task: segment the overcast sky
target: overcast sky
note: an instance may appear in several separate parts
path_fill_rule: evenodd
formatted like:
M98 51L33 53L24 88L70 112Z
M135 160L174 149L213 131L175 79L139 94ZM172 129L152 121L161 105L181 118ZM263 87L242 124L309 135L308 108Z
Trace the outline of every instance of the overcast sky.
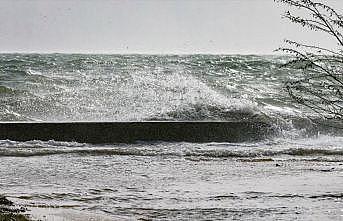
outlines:
M288 38L296 40L321 41L328 45L333 46L328 39L321 35L305 32L300 28L284 19L280 15L285 9L272 0L116 0L0 0L0 52L31 52L100 53L142 53L157 54L170 53L177 54L181 53L246 54L272 54L274 49L282 45L283 39ZM326 0L337 8L343 8L343 0Z

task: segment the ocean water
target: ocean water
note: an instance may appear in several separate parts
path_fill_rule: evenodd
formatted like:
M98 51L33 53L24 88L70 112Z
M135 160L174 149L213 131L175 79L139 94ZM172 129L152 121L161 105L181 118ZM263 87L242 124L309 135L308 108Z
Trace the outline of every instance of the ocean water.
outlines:
M0 194L6 195L12 200L27 207L31 216L44 220L343 220L343 131L332 127L338 123L323 119L291 100L283 88L284 81L301 77L301 70L279 67L291 58L284 56L211 55L127 55L1 54L0 59L0 121L147 121L151 120L186 121L221 121L227 120L266 121L274 127L278 133L257 142L229 143L139 142L132 144L114 144L98 145L83 143L55 141L30 141L0 140Z

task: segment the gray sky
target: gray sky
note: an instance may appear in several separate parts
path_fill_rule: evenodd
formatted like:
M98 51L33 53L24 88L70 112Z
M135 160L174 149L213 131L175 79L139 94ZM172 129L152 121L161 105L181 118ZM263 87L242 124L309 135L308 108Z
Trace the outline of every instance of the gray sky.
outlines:
M272 54L274 49L282 45L285 38L297 40L305 39L310 42L319 41L329 46L333 46L325 36L311 32L305 32L300 28L284 19L280 15L285 9L272 0L116 0L0 0L0 52L39 52L114 53L208 53L235 54L239 53L248 54ZM326 0L337 8L343 8L343 0Z

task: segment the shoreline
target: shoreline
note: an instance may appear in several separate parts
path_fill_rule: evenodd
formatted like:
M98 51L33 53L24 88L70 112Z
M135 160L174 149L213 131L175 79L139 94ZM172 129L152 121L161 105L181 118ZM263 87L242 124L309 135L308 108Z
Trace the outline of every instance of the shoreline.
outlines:
M0 221L47 221L51 220L56 221L86 221L90 220L95 221L109 221L113 220L105 216L100 214L93 214L81 211L74 210L69 208L43 207L37 206L22 206L21 203L15 203L4 196L0 196Z
M24 207L23 207L16 205L5 197L4 196L0 196L0 221L32 221L28 218L30 217L26 214L24 213L28 210Z

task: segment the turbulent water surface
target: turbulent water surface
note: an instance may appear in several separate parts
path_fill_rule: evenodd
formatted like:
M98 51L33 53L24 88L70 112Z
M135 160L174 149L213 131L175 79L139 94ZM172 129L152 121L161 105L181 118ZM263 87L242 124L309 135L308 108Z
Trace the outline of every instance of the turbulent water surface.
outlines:
M283 82L300 76L302 72L295 69L280 69L280 65L290 58L273 56L210 55L164 56L142 55L64 55L60 54L40 55L2 54L0 58L0 121L129 121L164 120L180 121L197 120L236 120L269 122L279 133L255 143L171 143L159 142L147 143L94 145L83 143L52 141L32 141L22 142L7 140L0 140L0 193L29 208L32 215L44 220L226 220L343 220L343 132L323 125L316 125L308 119L314 118L328 125L332 123L320 119L308 110L294 103L283 89Z

